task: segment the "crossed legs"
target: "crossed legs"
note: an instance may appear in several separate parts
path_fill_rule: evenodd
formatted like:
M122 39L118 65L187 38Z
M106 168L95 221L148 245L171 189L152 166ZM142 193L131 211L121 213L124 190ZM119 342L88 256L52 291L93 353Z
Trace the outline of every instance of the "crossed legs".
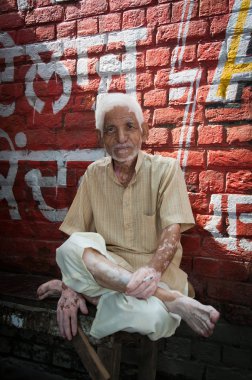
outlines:
M158 298L165 304L167 311L179 315L194 331L203 336L207 337L211 335L220 315L218 311L211 306L201 304L201 303L176 291L169 290L158 287L154 295L154 296ZM125 269L112 262L95 250L91 248L86 248L82 256L84 263L99 285L109 289L124 293L132 274ZM61 281L57 280L53 280L43 285L38 289L39 298L42 299L57 292L60 294L61 285ZM93 303L97 305L97 297L94 299L87 299Z

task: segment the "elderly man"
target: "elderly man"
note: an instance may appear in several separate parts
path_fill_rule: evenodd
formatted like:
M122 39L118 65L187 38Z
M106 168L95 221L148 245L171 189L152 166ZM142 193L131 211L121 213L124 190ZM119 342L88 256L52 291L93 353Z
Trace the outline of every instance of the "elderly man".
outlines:
M187 276L179 267L182 254L179 234L193 226L194 222L183 176L177 160L151 155L141 152L141 146L148 138L148 127L144 120L141 108L135 99L129 95L117 93L104 95L98 102L95 113L96 125L105 148L109 156L95 162L88 167L74 200L60 229L71 236L57 250L57 261L62 273L62 281L54 280L43 285L37 290L40 300L55 292L61 293L57 311L59 327L62 335L70 340L76 333L78 308L82 313L87 314L85 299L97 306L97 311L90 334L99 339L120 330L148 335L153 340L173 335L182 318L195 331L205 337L210 336L219 317L219 313L211 306L205 306L190 297Z

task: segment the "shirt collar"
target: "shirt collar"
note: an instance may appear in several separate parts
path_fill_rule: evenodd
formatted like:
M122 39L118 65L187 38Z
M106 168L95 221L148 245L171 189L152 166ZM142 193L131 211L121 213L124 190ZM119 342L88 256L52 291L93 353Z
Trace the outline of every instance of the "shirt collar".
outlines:
M138 154L137 160L135 168L135 176L138 173L142 165L145 154L144 152L140 150ZM112 158L110 155L108 158L107 164L109 172L109 174L113 180L114 180L119 183L119 181L117 179L113 169Z

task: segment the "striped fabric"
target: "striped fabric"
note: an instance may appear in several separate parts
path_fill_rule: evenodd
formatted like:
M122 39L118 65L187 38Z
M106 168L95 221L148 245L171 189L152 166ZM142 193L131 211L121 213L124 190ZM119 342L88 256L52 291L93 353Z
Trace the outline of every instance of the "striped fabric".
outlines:
M113 165L110 157L106 157L91 164L86 171L79 189L64 221L59 229L70 235L74 232L97 232L102 235L105 240L107 249L118 264L129 270L133 271L149 262L151 255L157 247L158 239L162 229L174 223L181 223L181 232L193 227L194 221L182 172L177 161L171 158L150 155L140 151L138 157L134 175L127 188L120 184L113 170ZM179 268L182 254L182 248L180 244L173 260L162 277L162 281L167 283L170 288L183 292L188 276Z

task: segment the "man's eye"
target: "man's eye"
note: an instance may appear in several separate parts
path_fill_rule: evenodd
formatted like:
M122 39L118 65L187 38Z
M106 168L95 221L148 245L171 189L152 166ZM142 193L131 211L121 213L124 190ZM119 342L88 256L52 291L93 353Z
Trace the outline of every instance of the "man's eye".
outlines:
M105 133L109 134L113 134L115 131L115 127L111 126L110 127L106 127L104 130Z
M130 123L127 124L128 129L130 129L134 128L134 125Z

